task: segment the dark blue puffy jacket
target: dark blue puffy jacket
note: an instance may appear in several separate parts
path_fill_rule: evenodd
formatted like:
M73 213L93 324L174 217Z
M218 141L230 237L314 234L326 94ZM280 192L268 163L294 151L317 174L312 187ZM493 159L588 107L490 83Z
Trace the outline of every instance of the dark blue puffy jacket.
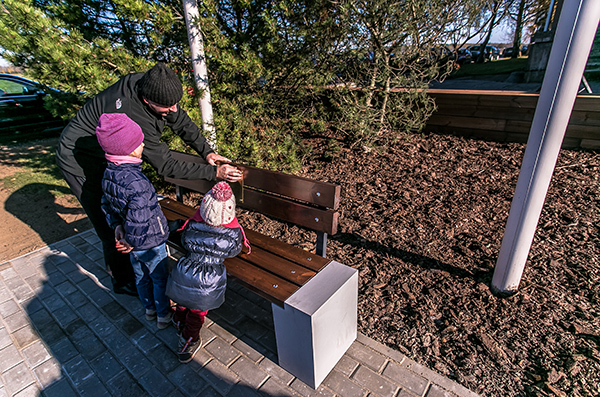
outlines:
M109 162L102 183L104 195L102 199L102 208L106 215L109 226L114 229L120 224L125 228L125 240L136 250L143 250L158 246L168 239L169 233L167 221L159 206L155 190L153 186L148 179L141 171L141 164L125 164L119 165Z
M227 280L225 267L223 263L226 258L233 257L239 254L242 248L243 235L239 228L214 227L202 222L190 220L182 233L182 244L188 252L185 257L179 260L176 266L172 271L168 279L166 293L173 301L190 309L201 310L211 310L217 308L224 302L226 285Z

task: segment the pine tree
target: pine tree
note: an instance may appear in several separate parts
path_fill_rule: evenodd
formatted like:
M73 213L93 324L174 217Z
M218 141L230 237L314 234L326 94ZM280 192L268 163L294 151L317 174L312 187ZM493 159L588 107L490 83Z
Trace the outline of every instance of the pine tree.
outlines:
M320 133L329 126L345 133L348 139L373 144L422 127L434 106L425 91L431 79L445 77L449 63L438 56L439 46L468 25L480 0L434 0L410 2L326 0L206 0L199 3L199 25L203 35L219 152L235 160L273 169L299 169L304 153L300 143L302 134ZM180 104L197 124L202 125L197 100L203 95L195 87L182 3L178 0L3 0L0 15L0 56L23 69L28 77L67 93L46 103L55 114L68 118L74 115L83 102L128 73L148 70L157 60L167 62L180 76L184 84L184 97ZM184 149L180 141L168 134L164 137L173 148Z

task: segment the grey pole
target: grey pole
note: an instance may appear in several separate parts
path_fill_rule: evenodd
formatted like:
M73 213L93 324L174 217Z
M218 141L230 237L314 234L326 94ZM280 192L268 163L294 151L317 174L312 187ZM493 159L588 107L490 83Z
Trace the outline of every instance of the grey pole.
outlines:
M600 18L600 6L598 0L565 0L558 24L524 156L523 161L491 285L492 292L502 295L509 295L517 291L533 239L571 113Z
M199 16L198 8L196 0L183 0L184 10L188 36L191 52L194 76L198 89L204 93L199 101L203 123L203 130L208 142L212 148L216 150L216 134L213 119L213 115L206 62L203 44L203 39L202 34L197 24Z

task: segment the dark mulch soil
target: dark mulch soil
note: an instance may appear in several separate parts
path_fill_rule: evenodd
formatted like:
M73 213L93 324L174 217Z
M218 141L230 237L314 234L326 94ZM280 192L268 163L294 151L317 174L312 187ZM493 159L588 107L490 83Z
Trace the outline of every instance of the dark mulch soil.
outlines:
M359 331L485 396L585 396L600 395L600 287L599 192L600 154L592 151L562 151L555 172L518 293L508 298L494 297L489 287L514 192L525 145L487 142L449 136L427 134L408 137L382 152L366 152L362 147L328 151L328 138L310 140L315 158L301 175L342 185L341 215L339 233L329 237L328 257L359 269ZM314 234L289 225L282 225L258 215L240 214L240 223L309 250L314 249Z

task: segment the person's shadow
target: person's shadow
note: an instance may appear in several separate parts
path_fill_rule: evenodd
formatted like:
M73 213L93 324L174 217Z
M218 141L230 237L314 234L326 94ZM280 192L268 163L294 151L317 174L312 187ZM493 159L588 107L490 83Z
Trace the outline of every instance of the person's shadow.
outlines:
M11 194L5 202L4 206L5 210L30 227L38 234L44 243L51 244L78 233L91 228L91 224L77 200L72 196L69 188L64 186L42 183L32 183L22 187ZM74 201L68 202L69 196Z
M282 396L284 394L255 390L227 374L224 365L207 360L206 352L199 351L195 360L187 364L180 364L174 351L177 344L177 335L173 327L158 331L156 324L144 320L144 310L138 298L125 295L115 295L109 290L110 278L103 268L99 240L93 232L89 231L55 244L48 249L10 261L19 272L31 274L34 268L37 275L28 277L26 282L36 294L18 300L25 302L24 308L32 326L15 333L16 344L25 357L25 361L15 367L27 365L34 374L40 387L37 396L105 395L124 396L161 396L181 394L193 396L204 395ZM14 295L20 277L16 277L14 283L5 282ZM8 386L9 391L18 392L19 384Z

